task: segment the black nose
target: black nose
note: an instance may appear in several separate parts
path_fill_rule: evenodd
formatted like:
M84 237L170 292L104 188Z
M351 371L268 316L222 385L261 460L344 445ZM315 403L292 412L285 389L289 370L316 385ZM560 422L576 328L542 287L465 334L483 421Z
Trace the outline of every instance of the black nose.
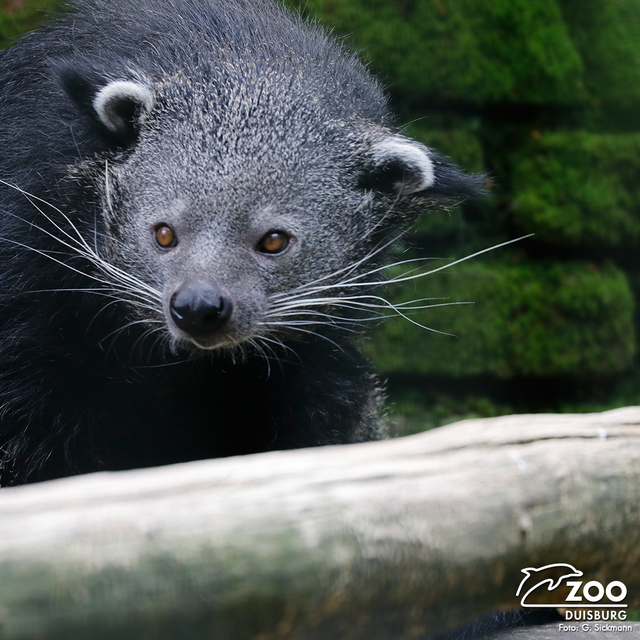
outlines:
M233 306L231 300L209 283L201 282L188 284L173 294L170 303L170 311L172 319L181 330L194 337L208 335L212 333L225 323L231 316Z

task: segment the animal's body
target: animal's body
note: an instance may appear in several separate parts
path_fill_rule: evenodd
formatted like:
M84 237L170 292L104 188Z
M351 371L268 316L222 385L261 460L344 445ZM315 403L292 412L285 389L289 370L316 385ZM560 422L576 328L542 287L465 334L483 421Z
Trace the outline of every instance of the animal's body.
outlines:
M381 387L354 344L362 320L379 301L377 286L390 242L424 210L438 206L443 197L468 195L477 183L394 129L383 92L361 63L326 34L266 0L90 0L0 56L0 464L2 484L13 484L102 469L122 469L210 457L379 438Z

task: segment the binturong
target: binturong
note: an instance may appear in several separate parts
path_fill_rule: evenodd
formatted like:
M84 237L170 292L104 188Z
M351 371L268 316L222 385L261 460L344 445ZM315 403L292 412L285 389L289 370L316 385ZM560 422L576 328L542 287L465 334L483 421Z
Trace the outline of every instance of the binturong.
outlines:
M49 26L30 35L0 56L0 472L3 486L99 470L124 469L271 450L362 441L383 437L380 382L356 348L363 330L388 306L382 288L391 245L422 212L476 193L479 182L396 129L379 83L359 60L317 26L266 0L79 0Z

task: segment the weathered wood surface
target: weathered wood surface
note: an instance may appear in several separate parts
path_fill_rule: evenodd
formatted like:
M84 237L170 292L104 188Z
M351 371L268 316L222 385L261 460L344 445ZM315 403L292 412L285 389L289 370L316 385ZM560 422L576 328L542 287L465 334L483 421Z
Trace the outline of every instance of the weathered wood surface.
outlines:
M490 640L560 640L561 637L565 640L636 640L640 635L640 626L637 622L632 631L625 630L621 631L612 630L600 631L595 631L595 625L591 625L592 631L584 631L580 630L582 625L578 624L578 631L564 631L559 629L559 623L525 628L516 628L508 630L504 630L495 634ZM634 627L633 623L626 623L618 622L615 626L630 627Z
M0 639L90 639L341 640L401 640L437 631L496 608L517 606L515 593L523 567L569 562L603 583L620 580L628 586L630 607L640 603L640 410L632 407L599 414L569 415L526 415L462 422L427 433L386 442L263 454L121 473L103 473L0 491Z

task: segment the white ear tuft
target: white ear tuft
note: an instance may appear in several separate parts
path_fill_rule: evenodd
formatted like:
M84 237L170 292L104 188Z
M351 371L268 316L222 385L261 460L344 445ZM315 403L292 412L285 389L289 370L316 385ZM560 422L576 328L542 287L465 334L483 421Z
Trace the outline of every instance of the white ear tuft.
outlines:
M385 139L373 144L371 151L374 162L377 167L393 166L402 170L403 178L396 183L396 188L406 194L418 192L432 187L435 181L434 166L430 156L428 148L414 141L398 136L390 136Z
M92 103L93 107L101 122L110 130L115 133L119 133L129 128L132 124L131 120L135 115L137 110L149 110L153 104L153 96L151 90L145 85L131 81L113 81L100 89L95 96Z

